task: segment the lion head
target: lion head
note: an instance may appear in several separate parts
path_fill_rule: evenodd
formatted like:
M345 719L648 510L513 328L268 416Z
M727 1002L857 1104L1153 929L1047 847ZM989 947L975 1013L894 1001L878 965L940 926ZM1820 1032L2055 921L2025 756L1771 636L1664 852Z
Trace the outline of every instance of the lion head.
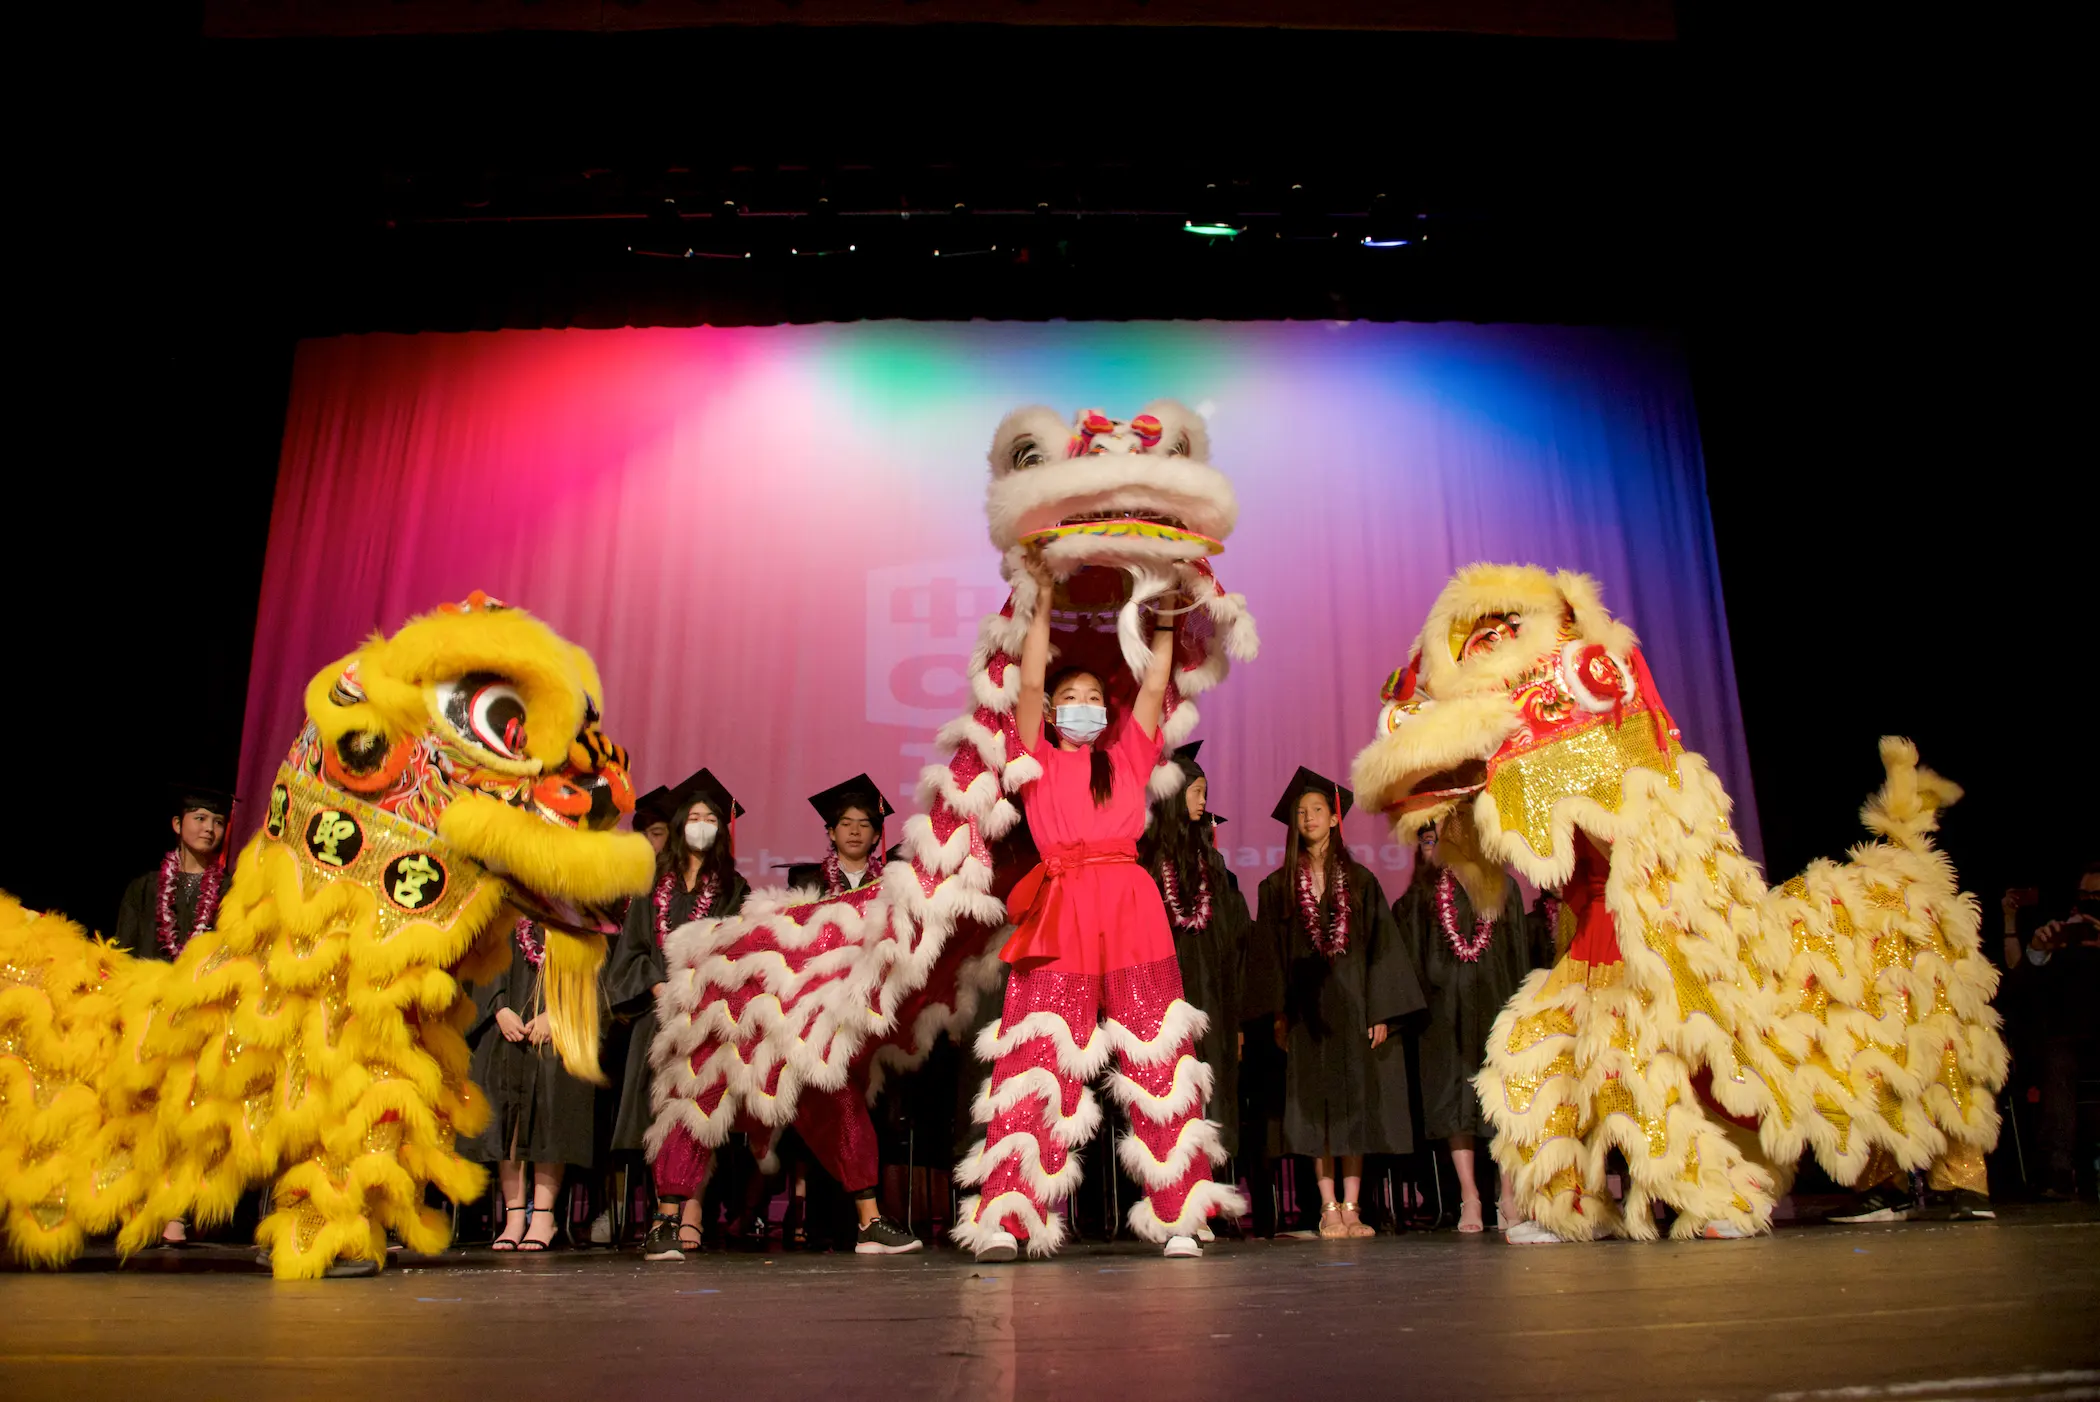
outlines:
M1439 824L1443 857L1485 909L1500 906L1503 866L1513 867L1540 886L1558 887L1572 871L1576 828L1605 843L1615 839L1625 775L1639 767L1674 780L1680 745L1677 730L1654 687L1634 633L1603 609L1595 581L1580 574L1484 563L1461 570L1443 589L1404 664L1386 681L1377 738L1356 757L1351 775L1361 803L1386 813L1401 841L1411 841L1427 824Z
M1164 565L1217 553L1236 523L1237 502L1228 479L1208 463L1209 435L1203 418L1174 401L1156 401L1130 421L1111 420L1098 410L1083 411L1070 426L1053 410L1038 405L1010 412L997 428L991 450L987 513L992 542L1004 553L1020 545L1035 545L1062 574L1086 565Z
M599 936L618 930L613 903L648 886L654 857L645 837L612 831L635 802L625 752L600 730L601 681L589 656L531 615L479 594L412 620L390 637L375 636L354 653L317 673L306 689L307 725L290 752L271 801L270 825L283 825L293 796L287 781L304 789L317 784L430 836L450 860L470 862L503 882L513 906L559 931ZM317 863L342 860L342 842L332 849L302 833L298 845Z

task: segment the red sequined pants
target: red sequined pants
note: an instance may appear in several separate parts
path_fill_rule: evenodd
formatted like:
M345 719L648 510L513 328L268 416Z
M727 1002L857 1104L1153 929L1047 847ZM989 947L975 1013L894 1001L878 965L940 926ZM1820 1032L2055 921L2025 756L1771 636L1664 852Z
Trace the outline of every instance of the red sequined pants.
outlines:
M1001 1021L979 1044L980 1055L996 1055L991 1078L978 1102L978 1119L989 1117L985 1144L958 1168L958 1180L979 1189L955 1235L960 1245L975 1247L990 1232L1004 1229L1044 1253L1063 1236L1054 1208L1077 1186L1080 1171L1074 1152L1090 1139L1102 1116L1087 1085L1115 1058L1109 1088L1128 1111L1131 1129L1117 1149L1123 1166L1147 1193L1128 1218L1134 1231L1151 1240L1193 1234L1212 1213L1230 1204L1212 1180L1212 1162L1225 1159L1214 1128L1202 1118L1210 1072L1192 1054L1203 1017L1184 1000L1177 962L1170 958L1098 975L1060 970L1053 962L1017 966L1009 972Z
M822 1166L851 1194L875 1187L879 1179L878 1142L866 1102L866 1084L853 1075L843 1087L830 1092L804 1087L797 1100L794 1127ZM711 1170L713 1150L695 1140L683 1125L675 1125L651 1166L659 1197L682 1198L698 1195ZM753 1122L740 1126L754 1134L754 1150L762 1157L773 1131ZM703 1102L703 1110L712 1111L714 1105ZM713 1101L718 1105L720 1092L717 1087Z

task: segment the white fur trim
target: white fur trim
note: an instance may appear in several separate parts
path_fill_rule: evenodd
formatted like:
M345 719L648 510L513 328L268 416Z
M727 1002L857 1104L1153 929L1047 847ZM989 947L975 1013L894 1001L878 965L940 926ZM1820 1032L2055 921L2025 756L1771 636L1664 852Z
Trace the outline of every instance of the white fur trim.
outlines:
M1160 1219L1149 1196L1134 1202L1125 1217L1132 1231L1141 1239L1160 1244L1175 1236L1193 1236L1213 1216L1237 1220L1246 1214L1248 1206L1245 1196L1233 1185L1208 1180L1194 1184L1184 1202L1181 1213L1172 1223Z
M1063 1167L1047 1174L1042 1167L1042 1147L1034 1132L1008 1133L996 1142L983 1144L974 1149L957 1164L953 1176L963 1186L980 1186L998 1167L1009 1159L1017 1161L1030 1190L1040 1200L1050 1204L1061 1201L1079 1186L1083 1178L1081 1158L1076 1154L1067 1154Z
M1135 1132L1126 1132L1118 1141L1117 1156L1126 1173L1149 1188L1164 1189L1183 1180L1198 1160L1216 1164L1225 1162L1228 1157L1223 1148L1216 1122L1191 1117L1182 1126L1166 1160L1155 1159L1141 1138Z
M1191 1056L1184 1056L1175 1066L1171 1087L1165 1096L1155 1096L1143 1086L1119 1071L1110 1071L1107 1084L1110 1095L1134 1115L1141 1114L1155 1123L1164 1124L1200 1108L1211 1099L1214 1088L1214 1074L1211 1067Z
M1046 1038L1054 1044L1058 1066L1063 1073L1082 1082L1090 1082L1106 1067L1117 1046L1111 1035L1096 1035L1098 1029L1090 1028L1087 1043L1080 1045L1062 1016L1054 1012L1040 1010L1026 1015L1009 1030L1003 1019L985 1026L978 1035L974 1050L981 1061L994 1062L1031 1039Z
M1025 1195L1018 1192L1006 1192L985 1204L977 1194L961 1202L957 1222L949 1228L949 1239L962 1249L974 1252L982 1246L1009 1216L1019 1217L1025 1226L1025 1245L1028 1256L1040 1258L1053 1254L1064 1242L1065 1229L1062 1217L1057 1212L1043 1213Z
M971 1104L973 1121L989 1125L996 1115L1015 1108L1031 1095L1042 1097L1044 1108L1041 1118L1044 1128L1069 1150L1089 1142L1101 1123L1102 1111L1090 1088L1082 1086L1076 1110L1069 1118L1062 1114L1063 1082L1045 1067L1031 1067L1009 1078L995 1089L988 1078Z
M1165 1009L1159 1029L1151 1039L1142 1038L1112 1018L1101 1024L1118 1054L1131 1064L1143 1066L1163 1065L1173 1060L1185 1046L1200 1040L1209 1027L1208 1015L1178 997Z

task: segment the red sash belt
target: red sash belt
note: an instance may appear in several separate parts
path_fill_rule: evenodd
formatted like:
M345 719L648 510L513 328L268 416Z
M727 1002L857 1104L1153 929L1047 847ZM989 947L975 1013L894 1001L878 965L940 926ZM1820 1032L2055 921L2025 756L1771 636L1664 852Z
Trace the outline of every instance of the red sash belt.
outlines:
M1042 861L1015 884L1007 899L1008 915L1018 929L1006 948L1009 961L1025 956L1033 932L1046 927L1055 930L1061 878L1083 867L1135 863L1136 841L1126 839L1100 842L1086 842L1055 848L1043 854Z

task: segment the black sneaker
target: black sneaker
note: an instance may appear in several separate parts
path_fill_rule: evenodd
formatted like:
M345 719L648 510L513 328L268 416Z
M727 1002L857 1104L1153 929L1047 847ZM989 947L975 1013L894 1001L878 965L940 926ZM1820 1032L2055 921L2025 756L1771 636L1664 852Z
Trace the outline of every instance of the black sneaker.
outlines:
M922 1242L905 1229L880 1215L859 1229L854 1249L856 1254L871 1254L892 1255L913 1253L923 1250Z
M1929 1192L1926 1199L1928 1212L1933 1217L1951 1222L1995 1220L1996 1214L1987 1195L1970 1190L1956 1189L1943 1193Z
M652 1222L643 1244L643 1260L648 1261L682 1261L685 1255L679 1244L679 1217L658 1215Z
M1906 1193L1900 1194L1888 1188L1877 1188L1861 1197L1847 1211L1831 1214L1826 1220L1834 1223L1851 1224L1894 1223L1907 1221L1913 1212L1913 1199Z

